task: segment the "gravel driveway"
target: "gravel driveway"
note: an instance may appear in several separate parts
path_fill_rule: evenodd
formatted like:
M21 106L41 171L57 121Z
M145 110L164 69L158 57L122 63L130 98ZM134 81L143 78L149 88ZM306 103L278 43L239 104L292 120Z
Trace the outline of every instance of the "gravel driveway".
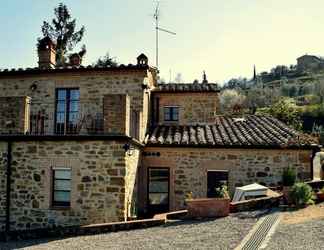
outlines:
M275 234L271 238L270 242L266 250L276 250L301 249L305 250L308 249L317 250L324 249L324 219L317 219L295 224L288 224L280 223L276 230Z
M252 218L242 218L230 216L228 217L214 220L196 221L180 221L167 224L163 226L145 229L104 234L63 239L49 239L22 241L18 242L0 243L0 250L13 249L65 249L63 250L77 249L166 249L234 249L249 231L258 219Z

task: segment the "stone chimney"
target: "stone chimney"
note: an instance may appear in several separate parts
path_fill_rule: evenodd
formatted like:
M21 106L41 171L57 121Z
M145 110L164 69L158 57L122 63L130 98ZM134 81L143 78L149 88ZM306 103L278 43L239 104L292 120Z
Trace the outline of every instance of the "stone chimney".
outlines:
M73 66L80 66L82 62L82 58L81 57L78 53L73 53L75 54L70 55L69 60L70 65Z
M47 36L40 40L39 40L37 48L38 50L38 54L39 60L38 62L39 68L44 69L50 69L55 68L56 62L56 58L55 43Z
M147 66L148 64L148 57L144 54L143 53L141 54L137 57L137 65L142 66Z

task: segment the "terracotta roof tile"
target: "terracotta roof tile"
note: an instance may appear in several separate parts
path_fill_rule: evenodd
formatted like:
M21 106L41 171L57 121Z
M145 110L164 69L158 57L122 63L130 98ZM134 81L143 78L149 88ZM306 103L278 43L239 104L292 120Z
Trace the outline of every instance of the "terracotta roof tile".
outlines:
M154 145L213 145L219 147L253 147L257 146L264 147L271 147L310 146L318 143L313 137L300 133L292 129L280 121L272 117L268 116L247 115L242 118L236 118L224 116L217 116L214 124L192 125L159 125L153 128L151 134L150 132L147 138L147 145Z
M53 73L74 72L78 72L99 71L106 71L137 70L141 70L154 69L147 65L130 64L126 65L122 64L118 66L105 67L99 66L94 66L90 65L86 66L79 65L81 66L69 66L69 65L53 68L55 69L44 69L36 67L34 68L20 68L14 69L16 68L8 69L0 69L0 76L14 75L23 74L32 74Z
M152 91L157 92L219 92L219 88L217 84L213 83L169 83L167 84L158 84L158 86Z

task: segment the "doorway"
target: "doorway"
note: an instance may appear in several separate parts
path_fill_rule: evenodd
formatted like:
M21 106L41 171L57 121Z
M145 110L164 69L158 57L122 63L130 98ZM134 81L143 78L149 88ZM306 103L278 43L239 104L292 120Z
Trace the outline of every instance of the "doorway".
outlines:
M148 211L150 215L155 215L153 214L168 212L169 210L169 199L170 173L169 168L149 168L148 171L148 198L147 196Z

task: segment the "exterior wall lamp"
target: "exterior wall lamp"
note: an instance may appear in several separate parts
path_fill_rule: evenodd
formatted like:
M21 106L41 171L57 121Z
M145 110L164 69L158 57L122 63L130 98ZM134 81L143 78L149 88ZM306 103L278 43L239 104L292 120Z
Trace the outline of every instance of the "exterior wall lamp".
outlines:
M37 86L34 82L30 87L31 90L34 91L37 89Z
M126 152L128 156L129 156L133 155L134 151L134 147L129 143L127 143L123 145L123 149L125 150L125 154Z

